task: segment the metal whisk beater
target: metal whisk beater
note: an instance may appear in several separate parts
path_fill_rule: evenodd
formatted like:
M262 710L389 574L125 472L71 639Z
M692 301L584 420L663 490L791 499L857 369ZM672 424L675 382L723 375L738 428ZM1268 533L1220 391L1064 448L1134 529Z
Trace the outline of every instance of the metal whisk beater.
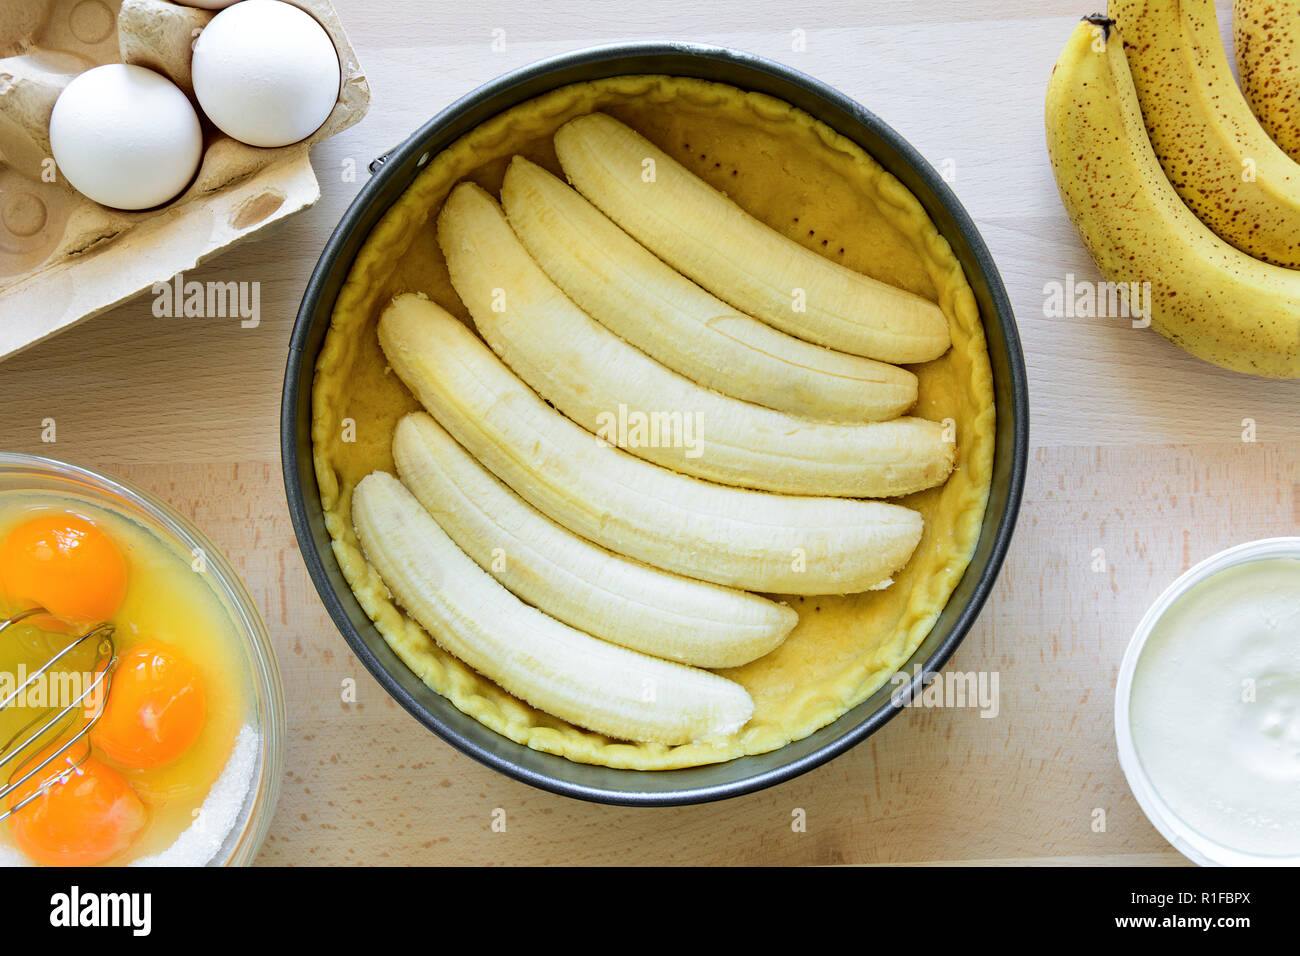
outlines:
M0 713L4 712L27 695L37 681L46 680L51 669L88 642L95 642L96 654L92 668L95 676L73 700L60 707L53 703L37 709L35 716L21 727L0 746L0 770L9 775L8 782L0 784L0 822L39 797L42 787L72 772L85 761L89 748L67 761L24 798L11 806L5 806L10 795L55 762L89 734L102 715L117 661L113 626L103 622L75 638L48 659L19 686L0 699ZM17 759L50 738L61 744L56 749L31 765ZM22 621L48 612L38 607L16 613L0 623L0 634ZM85 703L99 693L92 711L88 713Z

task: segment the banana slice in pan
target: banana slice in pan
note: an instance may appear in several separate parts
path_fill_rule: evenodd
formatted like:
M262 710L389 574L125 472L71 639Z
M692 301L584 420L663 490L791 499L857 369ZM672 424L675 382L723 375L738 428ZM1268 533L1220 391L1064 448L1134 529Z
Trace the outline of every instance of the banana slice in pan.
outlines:
M528 254L491 196L474 183L462 183L450 194L438 219L438 235L454 286L490 347L530 386L572 420L635 455L685 474L726 484L786 494L864 498L901 496L943 483L953 467L955 449L938 423L911 417L885 422L832 423L815 421L735 399L703 387L659 364L589 317L558 289Z
M924 521L916 511L883 502L771 494L714 484L659 467L606 444L547 405L455 317L417 294L399 295L381 315L378 337L391 368L458 443L528 502L568 529L610 550L686 576L747 590L792 594L851 593L888 586L920 542Z
M937 305L908 291L888 285L822 257L759 221L633 130L606 114L592 113L567 122L554 134L555 151L570 182L619 226L670 265L738 309L792 335L837 350L892 363L917 363L939 358L951 345L947 319Z
M632 651L587 635L521 602L464 554L395 477L376 471L359 482L353 493L352 514L364 554L396 599L446 650L527 703L574 724L619 739L681 744L728 736L744 725L753 713L752 699L742 686L714 674Z
M703 667L735 667L765 654L780 644L798 621L792 608L753 594L679 576L606 551L554 523L515 494L472 457L430 415L417 411L399 421L393 441L393 454L399 478L451 538L477 564L524 601L586 633L651 655Z
M917 377L906 369L806 342L741 313L673 269L625 233L580 194L541 167L517 155L507 169L500 197L511 226L532 257L564 293L597 322L666 366L707 387L743 400L812 419L852 422L886 420L905 414L917 400Z

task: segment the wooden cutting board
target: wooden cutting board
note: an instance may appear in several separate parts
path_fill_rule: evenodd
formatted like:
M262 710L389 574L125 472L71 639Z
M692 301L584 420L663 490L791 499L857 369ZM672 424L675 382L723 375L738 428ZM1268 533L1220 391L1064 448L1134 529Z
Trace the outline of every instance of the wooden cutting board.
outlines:
M0 447L101 467L151 489L191 516L230 555L268 619L283 670L291 730L284 793L260 862L270 864L848 863L1007 862L1182 863L1142 815L1117 765L1111 717L1115 674L1130 633L1148 604L1177 574L1217 549L1251 539L1300 531L1300 384L1254 380L1215 369L1122 320L1052 318L1044 312L1048 284L1098 278L1058 202L1043 143L1042 103L1047 75L1082 7L1070 0L1039 0L1032 15L1010 0L822 0L797 10L773 0L699 4L676 0L628 6L607 21L595 3L377 4L340 0L335 4L370 78L375 99L366 120L312 150L323 199L263 241L242 246L186 275L187 280L260 282L260 320L157 318L148 293L0 365ZM627 39L680 39L734 46L776 59L841 89L889 122L949 177L996 257L1016 310L1029 368L1033 429L1029 480L1016 538L994 594L949 668L998 673L998 716L983 718L977 709L911 708L860 747L815 771L771 790L716 804L666 810L632 810L591 805L536 791L481 766L434 738L395 705L357 662L319 604L294 542L280 476L277 415L288 335L304 284L329 233L366 175L366 164L454 99L507 70L562 51Z

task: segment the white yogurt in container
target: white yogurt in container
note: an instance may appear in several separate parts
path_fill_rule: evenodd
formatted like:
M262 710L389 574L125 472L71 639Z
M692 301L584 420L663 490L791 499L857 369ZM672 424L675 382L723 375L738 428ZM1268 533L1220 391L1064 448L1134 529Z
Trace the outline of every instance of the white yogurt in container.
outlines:
M1116 692L1116 733L1121 765L1138 802L1159 831L1185 856L1202 865L1300 865L1300 538L1277 538L1253 542L1221 552L1191 569L1165 591L1140 622L1121 665Z

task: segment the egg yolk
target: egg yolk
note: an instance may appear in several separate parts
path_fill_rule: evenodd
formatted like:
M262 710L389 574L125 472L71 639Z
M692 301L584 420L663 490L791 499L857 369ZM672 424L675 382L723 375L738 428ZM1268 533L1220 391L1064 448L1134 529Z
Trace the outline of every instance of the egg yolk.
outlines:
M147 823L147 810L122 775L94 757L85 755L83 743L81 764L75 766L75 746L10 794L10 805L15 806L61 770L61 777L10 818L14 839L20 850L37 863L54 866L92 866L108 861L128 848ZM17 773L19 777L39 761L39 756ZM41 756L47 756L56 746Z
M207 706L202 682L194 665L172 649L158 644L145 644L134 647L122 655L115 670L103 715L91 733L92 744L109 760L126 767L146 769L162 766L179 758L195 743L204 725Z
M89 521L71 514L57 514L34 518L15 528L0 544L0 590L8 600L24 608L39 606L45 608L53 617L70 624L94 624L108 620L117 612L125 596L127 572L125 559L112 540Z

